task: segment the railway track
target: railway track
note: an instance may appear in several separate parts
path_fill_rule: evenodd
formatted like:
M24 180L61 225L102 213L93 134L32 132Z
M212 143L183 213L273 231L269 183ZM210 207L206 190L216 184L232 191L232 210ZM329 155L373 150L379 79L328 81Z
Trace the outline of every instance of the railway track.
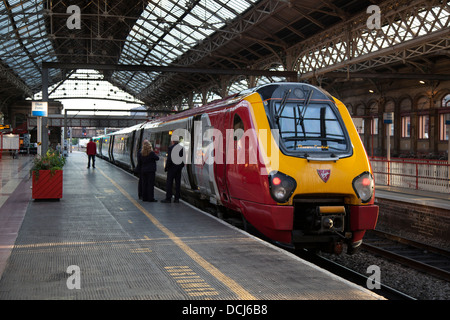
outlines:
M361 286L367 288L367 285L369 277L347 267L341 264L314 252L309 251L305 249L301 250L292 250L281 247L303 259L308 261L345 279ZM415 300L417 299L409 295L381 282L379 288L375 289L367 289L389 300ZM246 229L241 220L237 219L225 219L213 208L206 207L201 209L205 211L205 212L217 217L238 228L245 230L251 234L261 239L272 243L271 241L252 228L246 230Z
M395 261L404 265L450 282L450 251L445 250L407 239L394 235L376 230L372 230L367 232L362 245L362 249L381 256L390 260Z

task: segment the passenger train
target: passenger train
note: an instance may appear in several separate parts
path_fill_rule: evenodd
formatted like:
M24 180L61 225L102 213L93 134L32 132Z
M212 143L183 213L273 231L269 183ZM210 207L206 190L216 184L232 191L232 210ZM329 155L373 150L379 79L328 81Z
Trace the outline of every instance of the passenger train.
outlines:
M375 228L378 216L378 206L374 205L374 182L372 170L366 152L345 105L322 89L304 83L271 83L195 108L118 131L95 139L98 145L98 156L126 169L132 171L137 164L137 155L144 139L149 140L160 157L157 166L156 178L164 185L166 174L164 169L168 148L172 140L179 140L178 148L184 148L184 166L182 176L182 195L205 201L221 212L242 217L246 226L251 226L277 244L291 248L311 248L329 252L340 253L346 244L348 254L354 253L361 243L366 230Z

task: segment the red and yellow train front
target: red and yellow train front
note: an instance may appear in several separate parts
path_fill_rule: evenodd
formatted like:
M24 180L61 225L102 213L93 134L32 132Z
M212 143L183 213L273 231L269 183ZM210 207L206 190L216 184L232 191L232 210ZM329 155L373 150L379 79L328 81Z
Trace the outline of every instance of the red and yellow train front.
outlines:
M269 84L259 88L230 111L235 133L237 128L242 129L242 135L235 135L233 145L229 149L236 155L226 164L228 195L236 208L240 210L247 221L269 238L280 243L298 247L314 248L338 252L345 242L348 246L348 252L352 253L361 243L365 230L375 228L378 215L378 207L374 205L374 184L372 171L363 145L346 108L342 103L316 87L299 83ZM244 163L238 159L240 150L246 150ZM252 159L256 154L258 159Z

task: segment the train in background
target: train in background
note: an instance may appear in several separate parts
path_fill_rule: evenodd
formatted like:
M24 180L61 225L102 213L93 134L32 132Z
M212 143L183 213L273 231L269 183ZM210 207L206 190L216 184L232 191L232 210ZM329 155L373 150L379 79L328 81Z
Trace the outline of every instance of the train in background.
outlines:
M372 170L366 152L347 109L344 104L321 89L307 84L299 83L272 83L239 93L222 100L95 138L99 156L131 172L137 164L137 154L144 139L149 140L160 157L157 166L156 178L164 185L166 174L164 169L168 148L174 135L181 139L179 145L185 149L185 165L182 175L182 196L205 201L222 213L241 216L245 225L254 227L267 238L280 245L291 248L310 248L339 254L346 245L348 254L352 254L359 248L366 230L374 229L378 218L378 206L374 205L375 190Z

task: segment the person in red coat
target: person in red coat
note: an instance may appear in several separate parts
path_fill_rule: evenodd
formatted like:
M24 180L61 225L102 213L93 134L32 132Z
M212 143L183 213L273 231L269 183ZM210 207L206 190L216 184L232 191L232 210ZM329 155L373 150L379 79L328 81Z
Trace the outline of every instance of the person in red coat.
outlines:
M92 160L92 165L94 169L95 167L95 157L97 152L96 151L96 143L92 141L94 140L91 138L86 148L86 152L88 156L88 164L87 168L90 168L91 158Z

